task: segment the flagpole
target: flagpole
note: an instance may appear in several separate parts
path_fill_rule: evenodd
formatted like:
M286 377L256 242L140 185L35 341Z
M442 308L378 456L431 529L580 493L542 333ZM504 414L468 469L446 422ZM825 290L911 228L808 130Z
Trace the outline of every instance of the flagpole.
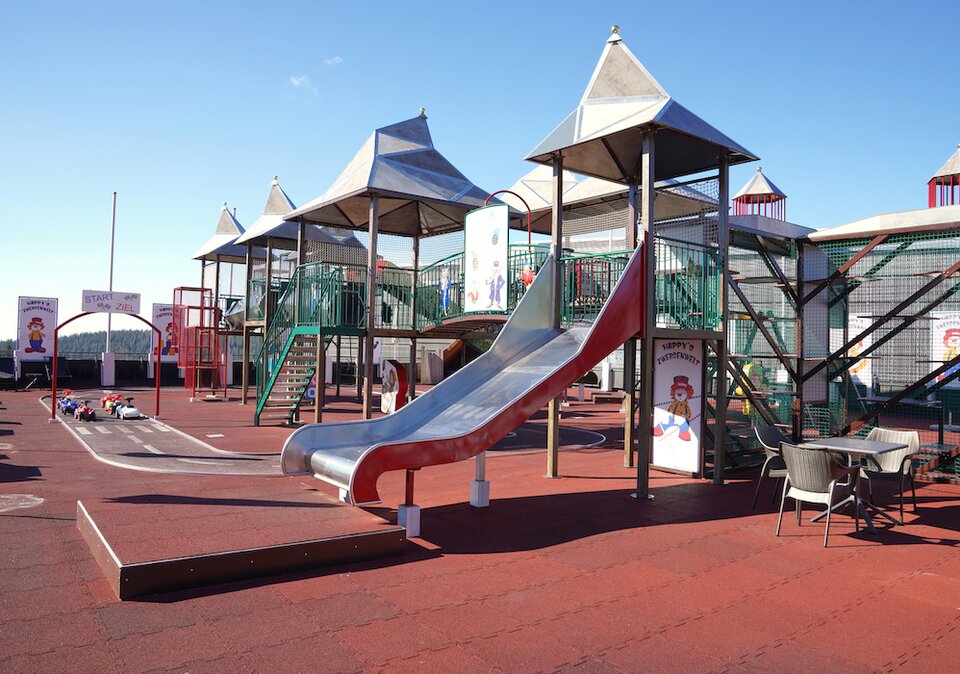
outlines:
M111 293L113 289L114 246L115 240L116 205L117 201L117 192L114 190L112 200L112 212L110 238L109 261L109 285L108 289ZM106 353L111 353L112 313L107 313Z

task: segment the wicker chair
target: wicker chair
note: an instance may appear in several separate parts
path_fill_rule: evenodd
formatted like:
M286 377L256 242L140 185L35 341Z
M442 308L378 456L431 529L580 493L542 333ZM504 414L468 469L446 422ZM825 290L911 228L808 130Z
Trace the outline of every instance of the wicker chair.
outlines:
M834 505L848 496L856 494L857 481L859 466L843 466L828 452L816 449L806 449L787 443L781 443L781 451L787 470L776 533L779 537L785 501L788 496L796 501L797 523L801 524L801 502L826 504L827 510L823 547L827 547L831 512ZM859 509L854 507L856 531L859 531Z
M904 524L904 493L905 479L909 479L911 489L914 513L917 509L915 487L912 463L912 456L919 451L919 433L915 431L900 431L876 427L869 432L865 439L908 445L906 449L889 452L877 456L875 462L871 459L862 466L860 475L868 480L870 498L873 502L873 480L894 481L899 481L899 497L900 525Z
M780 444L789 440L776 426L763 425L754 426L754 430L760 444L764 450L766 458L758 478L751 508L755 508L759 493L762 480L767 477L771 477L777 480L785 478L787 474L786 467L780 452ZM776 484L771 494L771 503L775 497Z

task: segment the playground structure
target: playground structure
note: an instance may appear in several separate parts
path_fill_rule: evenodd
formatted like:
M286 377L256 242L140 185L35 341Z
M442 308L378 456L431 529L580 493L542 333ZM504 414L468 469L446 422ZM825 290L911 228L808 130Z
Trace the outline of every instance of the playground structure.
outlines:
M219 391L225 400L227 393L226 363L227 359L227 336L220 333L221 310L215 305L213 293L209 288L179 287L174 289L173 306L173 332L177 348L178 366L184 370L184 386L192 391L192 399L199 399L203 393L206 397L215 397Z
M512 370L499 342L513 339L517 314L534 287L551 312L536 325L550 340L517 352L527 357L565 334L586 345L590 329L605 313L625 269L640 269L639 327L612 348L587 348L588 370L604 359L613 365L625 395L624 465L638 468L638 497L648 495L655 340L682 339L704 346L701 455L696 473L722 483L725 471L754 465L760 457L751 427L759 422L775 424L797 440L841 433L865 433L880 420L922 430L926 458L919 470L949 469L957 447L956 353L934 349L932 326L958 310L954 296L960 217L955 211L960 161L955 154L929 182L929 210L893 214L821 231L786 221L786 194L760 171L730 200L729 166L758 158L676 102L613 33L577 109L526 158L540 165L501 195L511 210L509 245L504 308L478 312L465 309L463 216L488 198L435 149L425 115L377 129L325 194L298 209L274 181L262 218L232 244L244 248L244 400L251 382L256 386L255 424L270 418L298 422L311 382L326 377L326 353L333 348L336 376L352 368L367 420L372 416L376 342L388 339L409 343L410 403L388 420L356 425L307 426L292 435L283 457L287 472L311 472L339 487L352 503L376 500L376 470L416 470L435 463L482 455L482 445L523 416L532 400L518 389L512 403L481 409L456 439L429 429L459 402L450 397L438 407L439 394L417 399L418 339L497 339L488 354L435 389L465 396L480 388L474 377L497 361L503 374ZM548 476L558 475L556 394L580 372L555 358L558 371L538 379L537 401L549 403ZM324 385L317 385L313 421L322 422Z

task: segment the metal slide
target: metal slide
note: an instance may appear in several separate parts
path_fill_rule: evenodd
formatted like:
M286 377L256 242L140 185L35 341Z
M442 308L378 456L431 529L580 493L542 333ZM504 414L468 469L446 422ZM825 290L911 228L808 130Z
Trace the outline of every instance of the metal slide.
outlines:
M284 475L309 474L345 490L351 504L378 503L377 480L384 472L443 464L467 459L488 449L631 337L644 334L643 249L642 244L632 257L594 324L556 330L550 328L550 298L556 272L553 255L547 260L488 352L393 414L370 420L305 425L289 436L283 448L281 462Z

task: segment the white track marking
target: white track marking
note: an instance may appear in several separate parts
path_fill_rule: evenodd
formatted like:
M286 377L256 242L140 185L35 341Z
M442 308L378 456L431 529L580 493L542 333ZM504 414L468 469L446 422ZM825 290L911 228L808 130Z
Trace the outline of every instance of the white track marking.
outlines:
M220 463L216 461L209 461L205 460L193 459L180 458L176 460L191 463L205 465L220 465Z
M137 437L132 435L128 435L126 438L135 443L142 444L144 440L142 440Z
M143 433L151 433L154 431L143 425L139 425L135 427Z
M118 426L118 430L123 433L130 435L133 431L123 426Z
M78 427L77 430L81 435L88 435L86 436L92 435L92 431L86 428L80 427Z
M158 423L156 429L157 431L167 433L172 431L168 428L159 424Z
M5 512L18 509L30 508L35 507L43 503L43 499L29 494L5 494L0 496L0 512Z
M222 434L218 433L213 433L215 434L207 434L206 437L211 438L221 438L226 437Z
M165 453L161 451L150 445L144 444L144 448L150 452L155 454L162 455Z
M103 434L111 434L110 430L101 426L97 426L95 427L97 431Z

